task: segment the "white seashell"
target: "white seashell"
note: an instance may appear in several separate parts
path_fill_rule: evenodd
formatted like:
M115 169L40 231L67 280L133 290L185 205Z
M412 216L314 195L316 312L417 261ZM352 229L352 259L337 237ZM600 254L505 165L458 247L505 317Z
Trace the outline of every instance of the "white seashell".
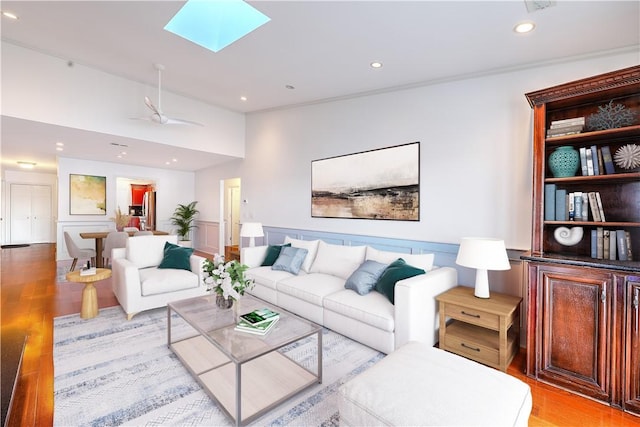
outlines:
M574 246L582 240L583 236L583 227L574 227L570 229L566 227L558 227L554 232L554 236L557 242L565 246Z
M614 156L614 160L617 165L625 169L632 169L640 167L640 146L633 144L628 144L621 147L615 152Z

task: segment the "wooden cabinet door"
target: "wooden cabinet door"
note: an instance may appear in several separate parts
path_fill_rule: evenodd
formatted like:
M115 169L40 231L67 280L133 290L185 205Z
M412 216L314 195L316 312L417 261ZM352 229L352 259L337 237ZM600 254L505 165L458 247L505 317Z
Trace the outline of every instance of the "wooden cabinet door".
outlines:
M610 359L611 355L610 342L611 338L610 317L615 297L612 291L613 280L610 274L582 269L568 267L540 266L538 274L538 282L540 297L539 303L538 324L539 338L537 342L538 359L537 375L539 379L600 400L610 402Z
M640 325L640 276L628 276L626 282L625 350L623 405L625 410L640 414L640 337L639 333Z

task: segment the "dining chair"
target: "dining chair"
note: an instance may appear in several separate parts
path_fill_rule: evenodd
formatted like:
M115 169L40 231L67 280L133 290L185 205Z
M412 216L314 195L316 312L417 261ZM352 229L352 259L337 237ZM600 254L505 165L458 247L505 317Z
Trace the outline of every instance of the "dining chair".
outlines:
M129 234L125 231L120 232L116 231L113 231L108 233L105 239L103 250L101 255L103 260L103 265L108 268L110 264L111 258L111 252L113 248L122 248L126 247L127 239L129 238Z
M96 251L91 248L81 248L76 245L69 233L65 231L64 234L65 243L67 248L67 251L72 258L73 256L73 261L71 266L70 271L74 271L77 263L78 259L85 259L90 258L95 265Z
M141 231L138 231L134 233L134 236L151 235L153 235L153 232L149 230L145 230Z

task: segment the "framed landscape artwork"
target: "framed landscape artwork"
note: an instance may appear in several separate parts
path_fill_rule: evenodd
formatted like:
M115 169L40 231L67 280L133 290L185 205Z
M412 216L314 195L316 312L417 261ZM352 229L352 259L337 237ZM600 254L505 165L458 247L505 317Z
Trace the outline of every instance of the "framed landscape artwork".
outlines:
M311 165L312 175L312 217L419 221L419 188L420 142L414 142L380 149L312 161Z
M106 177L75 174L70 174L69 181L69 209L71 215L106 215Z

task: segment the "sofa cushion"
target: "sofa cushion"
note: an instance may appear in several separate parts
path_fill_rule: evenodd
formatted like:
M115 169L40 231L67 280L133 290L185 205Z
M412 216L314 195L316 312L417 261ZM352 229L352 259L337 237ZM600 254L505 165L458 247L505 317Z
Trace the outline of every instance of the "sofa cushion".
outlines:
M425 270L409 265L401 258L400 258L388 266L383 273L376 284L375 289L386 296L393 305L394 303L394 293L395 285L397 281L416 276L421 274L425 274Z
M372 260L367 260L356 269L347 280L345 284L345 289L350 289L356 292L360 295L366 295L372 290L373 290L379 278L387 267L387 264L380 263Z
M267 249L265 258L261 265L262 266L272 266L280 255L282 247L287 246L291 246L291 244L284 245L270 245Z
M159 269L154 267L139 269L142 296L147 296L199 287L199 276L190 271L179 269Z
M177 235L149 235L145 236L139 236L127 239L126 254L126 258L134 264L138 268L156 267L161 263L164 256L164 250L165 242L169 242L173 244L177 244Z
M158 267L160 269L176 269L191 270L190 257L193 253L195 249L172 244L169 242L165 242L164 255L162 260Z
M292 274L286 271L274 270L270 266L258 267L252 268L246 271L245 276L249 279L253 279L256 283L267 287L276 291L276 284L277 282L294 276ZM299 274L307 274L301 271Z
M296 275L298 274L308 252L306 249L292 247L286 246L288 247L283 247L277 259L271 268L274 270L280 270L289 272Z
M342 278L346 280L360 265L364 260L366 250L366 246L348 246L328 244L323 241L319 241L317 252L316 256L310 268L310 272L330 274Z
M290 237L286 235L284 243L290 243L292 247L307 249L308 253L305 259L301 268L307 273L310 272L310 268L315 258L317 251L319 240L308 241L290 238Z
M297 298L312 304L322 307L322 301L328 295L343 289L344 285L344 280L335 276L319 273L297 276L293 276L287 279L281 281L276 284L277 291Z
M385 331L393 332L395 327L394 322L394 307L385 296L377 292L371 292L365 295L361 296L347 289L343 289L324 297L323 304L325 310L329 310L360 321L364 323Z
M381 251L369 246L367 247L366 260L373 260L388 265L399 258L403 258L408 264L422 269L429 272L433 267L434 259L434 254L411 254L385 251Z

